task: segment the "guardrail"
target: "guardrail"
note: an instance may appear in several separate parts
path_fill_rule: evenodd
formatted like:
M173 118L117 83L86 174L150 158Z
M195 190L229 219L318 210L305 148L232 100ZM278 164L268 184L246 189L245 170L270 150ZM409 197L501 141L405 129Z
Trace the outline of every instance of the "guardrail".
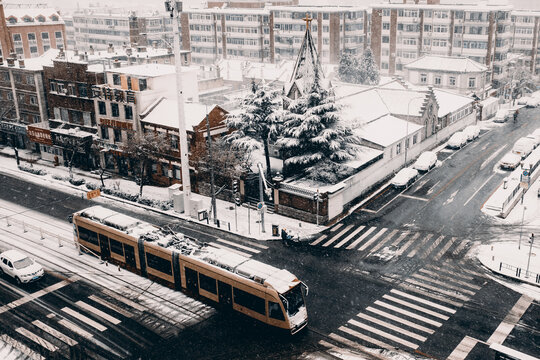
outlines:
M51 239L56 239L58 242L58 246L61 247L65 244L72 244L77 247L77 243L72 239L68 239L59 235L43 229L42 228L21 220L10 218L9 216L4 219L6 219L6 225L9 227L13 225L18 225L22 227L24 233L28 232L29 230L33 230L39 233L42 240L43 240L47 237Z
M535 283L540 284L540 273L536 273L529 271L527 272L526 270L522 272L522 268L501 262L500 261L499 272L503 273L502 269L509 270L518 278L521 278L522 273L524 273L525 278L531 278L535 280Z

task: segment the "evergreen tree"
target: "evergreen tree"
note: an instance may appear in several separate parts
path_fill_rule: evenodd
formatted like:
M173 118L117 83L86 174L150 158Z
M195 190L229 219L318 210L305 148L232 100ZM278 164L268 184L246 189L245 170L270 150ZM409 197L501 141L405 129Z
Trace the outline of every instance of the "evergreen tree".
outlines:
M269 140L273 137L277 136L280 126L281 117L279 112L282 102L280 89L272 89L263 83L261 87L252 82L252 86L251 93L243 99L239 113L229 115L227 119L227 126L234 131L226 136L226 140L231 142L234 147L250 152L256 149L264 148L268 179L271 179L270 155L269 150Z
M351 174L349 168L340 163L354 158L356 149L351 145L359 142L350 129L339 124L339 110L333 99L329 95L328 91L322 87L319 73L316 69L313 83L309 92L291 103L284 116L282 136L277 142L281 147L285 157L284 170L286 174L297 174L303 172L305 176L312 179L329 183L338 181Z
M343 53L340 58L338 70L338 76L340 80L344 82L355 83L359 83L359 63L358 58L351 54L347 53Z
M359 75L360 83L365 84L371 85L375 85L379 83L380 77L379 70L375 62L371 49L367 48L363 53L360 63L359 68Z

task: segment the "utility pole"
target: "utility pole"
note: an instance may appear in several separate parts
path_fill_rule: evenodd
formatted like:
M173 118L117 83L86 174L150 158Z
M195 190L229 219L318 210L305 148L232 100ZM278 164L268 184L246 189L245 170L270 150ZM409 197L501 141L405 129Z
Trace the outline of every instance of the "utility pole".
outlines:
M184 199L184 214L188 216L190 215L191 186L190 182L188 148L184 109L184 104L182 84L181 60L180 49L179 17L182 10L182 2L180 1L167 0L165 3L165 10L170 13L170 17L174 19L173 23L174 45L176 79L177 101L180 148L181 171L182 177L182 187Z
M527 267L525 275L527 277L529 277L529 272L530 260L531 256L532 248L534 241L534 233L532 233L530 237L530 246L528 258Z
M261 209L260 208L261 221L262 233L265 233L264 218L264 203L263 184L263 176L261 171L262 167L260 165L259 170L259 202L263 205Z
M206 119L207 130L208 146L208 150L210 166L210 170L211 200L213 212L214 224L218 225L217 224L217 212L216 201L214 181L214 167L212 153L212 142L208 112L207 110Z

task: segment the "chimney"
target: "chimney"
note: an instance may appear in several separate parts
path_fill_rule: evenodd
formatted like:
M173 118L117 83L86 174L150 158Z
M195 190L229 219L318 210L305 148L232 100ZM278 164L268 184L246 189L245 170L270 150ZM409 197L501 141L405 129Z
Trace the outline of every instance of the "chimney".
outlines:
M64 51L62 47L59 47L59 52L56 58L59 59L65 59L65 55Z
M90 55L94 55L94 49L92 45L90 45L89 52Z
M109 45L107 51L109 53L114 53L114 48L112 43L109 43Z
M25 64L24 59L19 59L18 61L19 65L19 69L20 67L21 69L25 68Z

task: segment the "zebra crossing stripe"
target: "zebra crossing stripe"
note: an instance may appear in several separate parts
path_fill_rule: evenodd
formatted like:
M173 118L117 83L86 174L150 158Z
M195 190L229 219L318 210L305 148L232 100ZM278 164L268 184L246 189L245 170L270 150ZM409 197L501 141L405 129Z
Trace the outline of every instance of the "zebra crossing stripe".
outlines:
M342 326L337 329L343 332L355 337L359 339L377 346L377 347L393 351L394 347L381 341L363 334L347 327ZM363 349L364 347L358 348L358 344L350 340L333 333L328 336L335 340L351 347L359 349Z
M387 318L396 322L398 322L415 329L425 332L429 334L433 334L435 331L426 327L422 326L410 321L406 320L394 315L388 313L379 309L368 306L365 310L373 313Z
M323 247L327 247L331 244L336 241L347 232L355 225L351 224L346 227L340 232L334 236L329 240L322 245Z
M466 275L457 273L451 270L445 268L441 268L436 266L432 264L427 264L426 267L431 269L434 271L436 271L444 273L453 277L458 277L466 281L471 281L475 279L471 276Z
M412 257L417 253L419 249L423 249L423 245L433 237L433 234L429 233L421 240L421 241L419 245L408 254L407 253L407 257L411 258Z
M453 315L456 311L455 310L439 304L430 301L398 290L393 288L390 292L409 299L419 302L449 313Z
M462 281L454 277L447 276L446 274L436 273L435 277L436 277L444 281L447 281L459 284L459 285L473 289L477 291L481 289L481 286L475 285L468 282ZM424 269L420 269L419 271L427 274L433 277L434 273L431 271ZM475 292L470 290L465 289L465 292L470 291L472 296L473 294L474 296Z
M385 228L382 228L381 230L365 243L358 249L358 251L362 251L364 250L373 243L389 229Z
M233 242L226 240L218 238L217 237L217 241L225 244L229 245L245 250L252 252L256 254L260 253L261 251L256 249Z
M355 236L366 227L364 226L360 226L336 245L335 248L339 248L346 243Z
M347 322L350 324L363 329L380 336L388 339L392 341L413 349L418 349L419 345L400 338L371 326L357 321L352 319Z
M324 234L322 235L317 239L313 242L309 244L313 246L314 246L318 244L324 240L324 239L328 237L326 236L328 235Z
M507 314L495 331L490 337L487 341L488 344L502 344L527 310L534 299L526 295L522 295L512 308Z
M96 315L113 324L116 325L120 324L121 322L120 320L96 308L82 301L77 301L75 304L87 311Z
M0 334L0 341L4 342L8 344L12 347L18 350L23 354L27 356L29 359L38 360L46 360L46 358L40 355L22 343L12 338L6 334L2 334L1 336Z
M454 291L464 293L469 295L472 296L475 294L475 291L468 290L461 287L448 284L448 281L439 281L432 277L428 277L417 273L412 275L414 277L421 280L430 282ZM450 281L460 283L460 281L456 280L452 280Z
M416 240L420 235L420 233L414 233L414 234L411 239L409 239L402 248L401 246L397 253L398 256L403 254Z
M370 254L374 254L377 251L384 245L385 245L386 241L392 238L398 231L399 230L395 229L393 231L382 240L375 246L371 249Z
M454 255L458 255L466 246L469 242L468 240L464 240L456 247L452 253Z
M473 348L474 348L478 341L475 339L471 337L467 336L466 335L458 345L448 357L447 360L464 360L468 355Z
M252 257L252 254L251 254L241 251L223 245L219 243L212 243L209 245L220 249L224 249L232 252L245 257Z
M90 295L88 298L93 301L114 311L128 318L132 318L133 314L116 305L109 302L94 295Z
M436 317L443 320L448 320L449 316L444 315L434 311L427 309L423 307L395 297L387 294L386 294L382 297L393 302L401 305L406 306L412 309L423 312L431 316Z
M376 229L375 227L371 227L363 234L351 244L345 248L349 250L354 248L370 234Z
M370 322L387 328L392 331L397 332L409 337L417 340L421 342L425 342L427 339L426 337L422 336L410 331L406 330L394 325L390 324L378 319L363 313L360 313L356 316Z
M431 298L457 307L462 307L463 303L451 300L445 297L442 297L438 295L423 290L405 282L404 283L400 283L398 286L411 292L414 292L420 295L426 296Z
M54 352L58 350L58 347L57 347L48 341L31 332L24 328L20 327L15 330L19 333L24 336L30 340L34 342L51 352Z
M434 261L438 261L448 250L453 244L457 239L455 238L457 237L452 237L451 240L446 243L444 247L440 250L438 254L435 255L433 259Z
M58 323L63 326L83 337L87 339L91 339L93 336L92 334L79 327L73 323L69 321L64 319L59 319Z
M414 319L419 320L425 323L438 327L442 326L442 323L436 321L417 314L400 308L396 306L387 303L380 300L376 300L374 304L402 314Z
M440 235L435 241L420 257L423 259L427 258L439 245L441 243L445 236L444 235Z
M405 237L409 235L409 231L406 231L402 233L401 234L391 245L393 246L397 246Z
M481 289L481 287L476 285L466 283L460 280L444 276L440 274L431 272L429 278L423 275L417 273L412 276L441 285L443 285L447 288L462 292L471 296L475 295L477 290ZM450 285L450 283L458 284L460 286ZM441 281L437 280L440 279Z
M38 320L34 320L32 324L60 340L70 346L74 346L78 344L78 342L57 330L42 322Z
M343 226L343 223L339 223L328 231L332 232L336 231Z
M107 328L99 323L76 311L68 307L65 307L61 310L68 314L94 328L102 332L106 330Z
M146 308L139 304L113 291L107 289L103 289L102 292L107 295L133 308L142 312L143 312L147 309Z
M439 285L439 287L426 284L416 280L410 278L405 280L407 282L411 284L415 285L434 291L463 301L466 302L471 299L466 296L459 294L454 291L450 291L442 289Z

